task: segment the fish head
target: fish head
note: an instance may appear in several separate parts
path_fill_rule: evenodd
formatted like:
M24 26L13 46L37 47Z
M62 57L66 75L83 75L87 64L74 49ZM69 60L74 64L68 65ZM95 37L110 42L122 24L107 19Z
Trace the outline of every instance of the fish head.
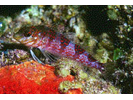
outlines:
M29 30L30 31L28 28L22 27L24 28L21 28L18 32L13 35L13 38L17 40L18 41L24 43L22 42L26 41L27 38L28 40L29 36L30 38L32 34L29 34Z
M16 34L14 34L13 38L17 40L19 42L28 46L32 43L33 43L42 38L42 36L46 35L42 32L42 31L37 28L33 26L31 27L24 27L19 30Z

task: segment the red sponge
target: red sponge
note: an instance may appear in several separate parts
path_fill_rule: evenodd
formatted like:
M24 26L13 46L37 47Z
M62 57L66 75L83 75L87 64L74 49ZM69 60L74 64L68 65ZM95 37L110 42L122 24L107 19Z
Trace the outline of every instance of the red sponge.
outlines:
M56 76L54 73L55 68L53 66L45 65L45 66L38 63L34 61L30 61L32 62L26 62L22 64L16 65L6 66L2 68L0 68L0 93L3 94L3 93L10 94L58 94L60 93L58 88L60 83L63 81L70 81L74 80L74 76L68 75L68 76L64 78ZM75 93L75 94L82 93L81 91L77 89L78 90L71 90L67 92L70 93L72 94Z

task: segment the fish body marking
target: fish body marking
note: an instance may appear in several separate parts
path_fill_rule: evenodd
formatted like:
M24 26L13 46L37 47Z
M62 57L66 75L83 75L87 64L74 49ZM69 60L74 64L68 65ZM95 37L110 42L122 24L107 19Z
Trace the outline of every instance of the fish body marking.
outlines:
M42 26L38 26L36 27L28 27L20 30L18 33L14 35L14 38L20 42L21 43L26 45L26 46L39 48L42 52L44 50L49 52L55 55L59 55L60 56L65 57L76 60L76 61L80 62L85 65L91 67L96 68L100 70L103 70L104 68L102 63L100 63L96 60L87 52L79 46L80 45L75 44L61 34L57 33L54 31L46 27Z

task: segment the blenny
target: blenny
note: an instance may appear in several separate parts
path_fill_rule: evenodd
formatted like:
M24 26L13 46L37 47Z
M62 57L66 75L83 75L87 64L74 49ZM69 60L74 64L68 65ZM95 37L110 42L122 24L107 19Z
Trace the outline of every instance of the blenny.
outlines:
M96 68L100 70L103 70L104 68L103 64L94 59L90 54L79 46L80 45L75 44L64 36L63 34L58 33L51 29L47 27L43 26L33 26L31 27L25 27L21 29L20 30L20 31L16 33L13 37L14 38L21 43L29 47L35 47L39 49L43 52L47 51L48 52L54 55L57 55L62 57L66 57L77 61L80 62L85 65L91 67ZM38 60L38 59L35 55L34 58ZM32 49L31 52L33 55ZM46 54L44 53L43 53L44 55Z

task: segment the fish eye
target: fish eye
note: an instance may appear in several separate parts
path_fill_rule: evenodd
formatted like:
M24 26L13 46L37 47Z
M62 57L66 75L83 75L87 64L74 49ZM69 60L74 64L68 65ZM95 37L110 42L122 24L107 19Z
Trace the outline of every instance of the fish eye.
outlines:
M25 37L27 37L31 36L32 33L27 31L25 31L24 34Z
M31 36L31 34L29 33L24 33L24 36L27 37Z

